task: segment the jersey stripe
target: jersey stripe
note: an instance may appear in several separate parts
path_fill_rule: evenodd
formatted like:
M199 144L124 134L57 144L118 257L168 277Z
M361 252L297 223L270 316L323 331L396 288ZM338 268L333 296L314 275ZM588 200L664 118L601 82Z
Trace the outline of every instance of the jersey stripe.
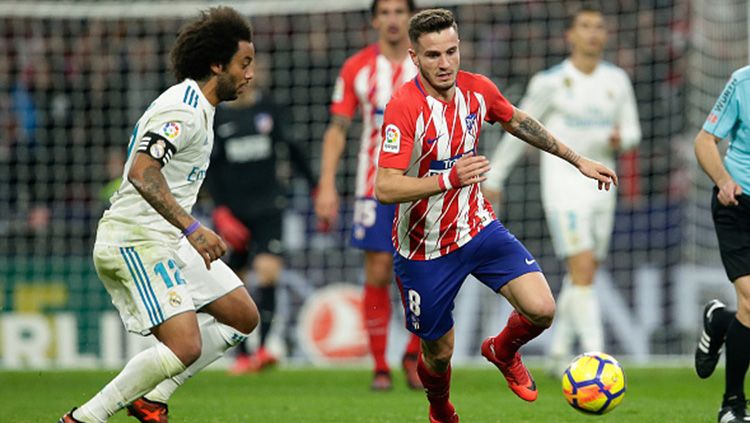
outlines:
M152 308L150 301L147 300L144 294L144 291L141 285L140 277L136 277L134 267L131 263L128 255L126 255L126 249L122 247L119 249L127 266L133 280L136 285L138 291L142 301L147 311L150 320L152 325L157 325L158 320Z
M137 261L138 268L140 269L141 274L145 280L144 286L148 294L154 303L155 309L159 317L159 324L164 320L164 317L159 304L156 297L147 272L144 267L140 257L134 247L129 247L131 250Z

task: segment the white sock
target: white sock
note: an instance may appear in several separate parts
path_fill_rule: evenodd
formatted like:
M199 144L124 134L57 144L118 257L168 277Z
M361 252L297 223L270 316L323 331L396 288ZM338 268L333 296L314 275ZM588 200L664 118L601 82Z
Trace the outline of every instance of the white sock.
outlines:
M103 423L120 409L124 407L150 390L159 383L166 379L185 371L185 366L173 352L161 342L135 355L126 365L121 372L90 400L84 404L73 413L73 418L86 422Z
M604 347L603 330L599 304L594 290L593 285L586 286L572 285L571 290L573 297L573 319L575 331L581 345L585 352L596 351L602 351Z
M222 356L230 348L245 340L248 336L231 327L218 322L212 316L202 313L199 316L199 324L202 341L202 345L201 356L185 370L179 374L163 381L151 391L144 396L149 400L164 403L166 404L174 392L191 377L210 364Z
M574 298L570 288L571 284L569 277L566 275L563 280L562 286L556 302L556 314L554 322L554 328L549 354L554 360L563 360L569 357L572 344L575 335L573 325L572 309L574 305L572 303ZM559 363L551 363L556 366Z

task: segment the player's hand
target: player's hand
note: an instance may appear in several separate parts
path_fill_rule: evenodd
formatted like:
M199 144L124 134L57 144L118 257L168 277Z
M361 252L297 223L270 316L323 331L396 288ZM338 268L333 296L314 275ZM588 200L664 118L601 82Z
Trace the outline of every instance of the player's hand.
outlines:
M251 235L249 230L240 220L236 218L228 207L224 206L220 206L215 208L212 216L216 230L225 241L236 251L241 251L245 250Z
M187 238L190 243L204 260L207 269L210 270L211 266L211 262L218 259L225 254L227 250L227 246L221 238L212 230L204 226L200 226L197 230L188 236Z
M727 206L735 206L739 205L737 198L742 192L742 188L733 181L732 178L727 178L720 184L719 189L719 193L717 194L717 198L722 205Z
M455 172L455 178L451 174L451 180L456 180L459 184L453 184L454 188L463 187L468 185L480 183L486 180L488 178L484 174L490 170L489 160L485 156L479 155L479 156L472 155L459 158L450 172Z
M597 181L599 190L605 189L605 190L609 191L611 184L618 185L618 179L616 173L602 164L583 157L582 156L578 164L578 168L581 173L586 176Z
M329 227L334 223L337 217L339 208L339 197L336 188L332 185L328 186L324 185L319 185L316 194L314 196L315 208L315 212L322 228Z
M620 151L621 145L621 140L620 131L618 126L615 126L611 135L610 134L609 143L610 147L614 152Z

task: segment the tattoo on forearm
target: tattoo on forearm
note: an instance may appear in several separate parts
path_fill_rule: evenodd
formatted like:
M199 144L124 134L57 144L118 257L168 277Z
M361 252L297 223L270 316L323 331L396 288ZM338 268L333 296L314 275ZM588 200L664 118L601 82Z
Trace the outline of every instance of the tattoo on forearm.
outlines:
M171 194L165 179L159 168L155 166L144 169L142 180L134 183L135 187L147 202L161 215L168 221L176 227L180 228L180 221L190 217L188 213L179 205Z
M533 118L528 117L520 122L518 126L513 133L517 137L542 150L552 154L556 155L573 164L577 164L581 157L571 149L567 148L565 152L560 153L560 145L552 135Z

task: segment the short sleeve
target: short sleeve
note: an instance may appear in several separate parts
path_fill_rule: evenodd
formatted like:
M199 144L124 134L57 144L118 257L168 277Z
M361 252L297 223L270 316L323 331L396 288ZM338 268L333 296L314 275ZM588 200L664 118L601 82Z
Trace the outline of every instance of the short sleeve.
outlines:
M162 139L167 143L174 147L175 152L182 150L188 143L190 139L190 122L193 121L194 114L188 111L179 108L175 109L169 108L154 114L146 124L145 128L141 131L142 136L149 134L158 138Z
M381 133L382 140L378 166L382 168L391 168L405 170L409 165L414 143L415 122L411 122L405 106L402 102L395 102L391 101L386 107L384 115L384 121Z
M485 97L487 112L485 120L492 123L497 122L507 122L512 119L514 111L513 105L505 98L497 87L492 81L485 77L480 75L482 86L483 84L482 91Z
M703 127L706 132L710 133L719 138L726 138L731 132L739 117L739 102L737 96L737 91L738 80L734 75L726 85L723 91L717 100Z
M356 75L356 69L353 61L350 59L343 65L335 84L330 109L331 115L342 115L351 118L354 116L359 103L354 87L354 82Z

